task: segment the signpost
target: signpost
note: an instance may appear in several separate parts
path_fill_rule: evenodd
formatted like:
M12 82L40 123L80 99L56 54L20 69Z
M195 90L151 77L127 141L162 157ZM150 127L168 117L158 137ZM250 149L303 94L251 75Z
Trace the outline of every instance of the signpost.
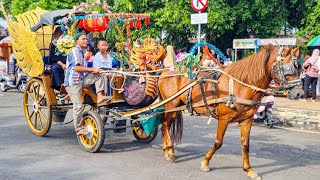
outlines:
M207 22L208 17L208 13L200 13L207 8L208 4L208 0L190 0L192 8L195 9L193 10L197 12L200 14L191 14L191 24L198 24L198 54L200 54L200 48L201 24L206 24Z

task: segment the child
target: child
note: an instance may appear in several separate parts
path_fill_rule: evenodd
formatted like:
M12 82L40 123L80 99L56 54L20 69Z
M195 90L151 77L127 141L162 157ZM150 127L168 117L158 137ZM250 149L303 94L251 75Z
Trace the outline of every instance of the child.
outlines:
M99 50L99 52L94 56L93 65L94 68L107 69L111 69L112 67L112 58L107 52L108 48L108 44L106 40L107 39L100 38L97 43L97 47Z
M88 44L86 49L85 56L87 63L87 67L92 67L93 65L93 60L95 55L95 51L93 46L90 44Z
M97 43L97 47L99 50L99 52L94 56L93 63L93 67L96 68L107 70L112 68L112 58L107 52L108 48L108 44L105 38L100 38ZM105 74L106 81L106 85L104 88L104 92L107 94L109 94L109 98L111 95L111 93L107 93L108 91L108 78Z

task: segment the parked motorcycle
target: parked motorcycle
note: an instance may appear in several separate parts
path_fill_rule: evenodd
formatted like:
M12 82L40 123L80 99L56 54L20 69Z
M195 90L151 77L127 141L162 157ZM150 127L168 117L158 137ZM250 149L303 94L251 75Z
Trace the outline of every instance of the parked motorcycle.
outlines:
M11 76L7 74L4 74L0 75L0 90L3 92L5 92L10 89L18 89L18 91L22 93L24 92L27 81L27 77L18 66L17 68L16 66L15 73L14 77Z
M266 98L266 102L265 103L261 103L259 108L254 116L254 120L257 121L263 122L266 127L271 128L273 127L273 125L278 123L278 120L274 119L272 109L272 107L274 103L274 96L271 95Z

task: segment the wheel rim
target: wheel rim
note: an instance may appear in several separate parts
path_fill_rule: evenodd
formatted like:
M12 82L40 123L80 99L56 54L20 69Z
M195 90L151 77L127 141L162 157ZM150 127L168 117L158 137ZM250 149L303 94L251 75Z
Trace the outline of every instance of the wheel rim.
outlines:
M87 133L84 135L80 135L81 142L84 143L82 144L88 148L92 148L97 142L98 138L98 129L97 124L95 120L95 119L90 116L87 116L83 118L80 125L81 127L81 128L85 129Z
M149 136L144 130L142 127L140 127L136 126L138 127L133 127L133 129L138 137L142 139L148 138Z
M50 127L51 123L51 107L47 105L44 92L44 88L42 83L40 80L34 79L28 83L25 90L24 99L24 109L27 122L32 132L38 135L43 135L47 132Z

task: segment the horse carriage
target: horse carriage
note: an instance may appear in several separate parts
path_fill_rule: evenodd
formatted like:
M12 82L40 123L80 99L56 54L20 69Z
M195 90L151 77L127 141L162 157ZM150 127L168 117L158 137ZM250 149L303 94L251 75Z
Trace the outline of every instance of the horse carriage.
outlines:
M19 66L27 73L29 77L24 96L24 111L28 126L33 133L38 136L44 136L50 129L52 122L58 122L63 123L67 113L72 107L72 103L63 86L58 93L50 86L51 76L45 70L51 36L55 28L63 26L57 22L68 16L72 10L62 10L47 12L39 9L19 15L19 19L32 18L35 23L26 25L18 22L13 22L7 17L9 24L9 29L14 47L14 52L17 56ZM109 93L112 98L101 106L97 106L97 98L92 88L84 88L82 92L83 108L83 119L81 125L89 132L85 135L77 137L82 148L89 152L97 152L102 147L105 137L105 130L113 130L116 132L125 132L125 128L132 128L134 137L140 142L147 143L152 141L156 136L158 131L157 126L151 127L151 132L146 133L139 121L134 121L138 116L128 116L124 118L118 114L121 112L125 112L150 105L156 99L157 93L154 78L145 78L148 83L139 83L139 77L126 77L125 72L129 72L129 70L123 70L124 74L116 73L120 71L114 69L105 75L109 82ZM94 20L100 17L133 19L134 18L149 18L148 14L109 14L108 16L88 13L80 13L73 18L82 18L82 20ZM133 48L132 52L137 53L130 56L134 63L138 63L139 56L138 52L141 48ZM144 41L143 48L147 49L149 47L154 49L154 41L149 38ZM165 55L162 50L158 56L153 57L154 62ZM143 111L146 113L139 113L140 116L149 114L154 111L152 109ZM78 25L80 20L76 20L73 25ZM86 107L90 107L90 111L85 111ZM30 26L31 31L23 26ZM155 109L154 112L162 110L160 109ZM105 127L107 120L109 125Z
M271 93L266 90L272 79L278 82L282 85L299 81L297 74L297 58L300 54L299 48L281 48L268 45L261 51L241 61L222 68L204 67L194 67L190 66L183 67L181 72L161 67L174 65L173 59L174 53L172 46L168 46L166 53L163 47L155 44L152 39L148 38L143 41L135 41L130 49L130 62L139 71L130 71L131 64L129 70L108 70L104 71L110 78L110 84L113 95L112 100L102 106L97 106L95 94L89 89L84 89L82 95L83 103L90 105L91 110L84 112L81 126L87 129L89 133L77 137L82 148L89 152L97 152L102 147L105 137L105 130L111 129L116 130L132 127L135 138L140 142L149 143L157 136L157 126L161 118L163 139L163 149L165 158L170 161L175 161L174 141L178 141L182 138L183 119L181 111L186 110L210 117L208 123L215 117L218 121L217 135L212 148L206 153L205 158L201 163L201 171L210 171L209 162L215 152L221 147L225 131L229 123L239 123L241 132L241 142L243 158L243 168L251 179L259 179L260 177L251 167L249 161L249 139L253 116L258 108L264 93ZM71 104L62 103L57 100L57 96L50 86L50 76L43 74L44 68L42 57L37 55L40 50L29 44L37 40L34 33L20 25L11 21L7 17L11 36L14 40L14 49L18 59L19 66L30 76L24 96L24 110L28 125L32 132L39 136L45 135L49 130L56 112L62 113L68 110ZM109 119L113 119L121 125L110 128L105 127ZM19 33L27 36L29 40L19 41ZM76 21L80 19L64 19L60 17L61 22ZM127 19L134 18L141 19L134 15L124 14ZM100 17L115 17L116 14L104 14ZM154 103L156 96L160 96L161 101ZM127 29L130 28L130 22L126 20ZM146 123L151 119L155 120L153 124ZM80 17L93 18L90 14ZM140 15L140 17L150 17L147 15ZM40 41L45 41L43 35Z

